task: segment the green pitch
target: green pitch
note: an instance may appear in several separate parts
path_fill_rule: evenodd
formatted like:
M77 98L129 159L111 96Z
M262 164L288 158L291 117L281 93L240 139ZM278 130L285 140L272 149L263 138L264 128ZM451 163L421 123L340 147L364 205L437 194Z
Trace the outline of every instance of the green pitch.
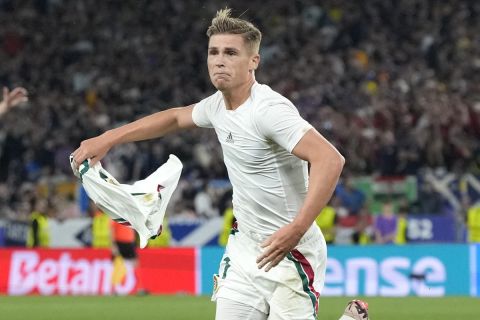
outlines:
M27 319L44 320L66 319L71 320L123 320L139 319L164 320L182 320L186 319L201 320L214 320L215 307L214 303L210 302L208 297L177 296L115 297L14 297L0 296L0 319L21 320ZM368 302L370 307L370 319L377 320L436 320L477 319L480 312L480 299L464 297L438 298L374 298L368 297L363 299ZM346 304L351 298L344 297L340 298L320 298L320 320L338 320Z

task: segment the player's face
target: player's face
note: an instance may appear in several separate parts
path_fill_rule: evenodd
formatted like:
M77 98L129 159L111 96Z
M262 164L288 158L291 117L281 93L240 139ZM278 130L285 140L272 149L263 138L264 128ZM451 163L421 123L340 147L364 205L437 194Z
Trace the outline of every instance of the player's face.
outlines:
M259 60L259 55L251 52L245 43L241 35L227 34L218 34L210 37L208 51L208 59L207 59L209 74L211 81L216 88L221 91L228 91L240 86L250 81L253 77L253 71L257 68Z

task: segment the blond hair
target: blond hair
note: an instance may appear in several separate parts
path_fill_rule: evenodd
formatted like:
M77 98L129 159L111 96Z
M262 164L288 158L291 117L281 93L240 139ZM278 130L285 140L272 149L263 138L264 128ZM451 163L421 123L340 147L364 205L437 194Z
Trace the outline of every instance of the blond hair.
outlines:
M238 34L242 36L246 44L254 53L258 53L262 36L261 32L251 23L245 20L239 18L235 18L231 17L231 9L225 8L217 11L216 15L212 20L212 22L208 29L206 34L209 38L213 35L220 34Z

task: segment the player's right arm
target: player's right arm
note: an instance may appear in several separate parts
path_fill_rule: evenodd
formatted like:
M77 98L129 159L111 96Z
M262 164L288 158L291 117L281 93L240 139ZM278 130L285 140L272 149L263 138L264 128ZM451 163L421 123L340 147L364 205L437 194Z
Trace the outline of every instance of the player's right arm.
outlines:
M109 130L99 136L82 141L79 147L73 152L74 160L78 165L87 159L90 159L92 165L101 160L112 147L119 144L162 137L169 133L184 129L191 128L196 126L192 118L192 113L194 105L184 107L172 108L164 111L158 112L135 121L117 128Z

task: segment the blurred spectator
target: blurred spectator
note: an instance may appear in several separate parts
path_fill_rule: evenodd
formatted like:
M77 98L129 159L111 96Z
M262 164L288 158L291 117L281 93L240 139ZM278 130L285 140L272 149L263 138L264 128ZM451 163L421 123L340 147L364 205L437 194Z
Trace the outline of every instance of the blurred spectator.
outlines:
M0 183L0 212L1 216L5 217L12 218L16 215L15 214L12 209L9 202L10 198L10 193L6 184L4 183Z
M355 231L352 236L353 243L358 244L364 245L372 242L374 237L374 226L373 228L374 219L369 210L365 209L359 213L357 222L354 229Z
M354 184L352 177L346 175L343 180L336 187L334 195L339 201L338 205L346 209L349 216L357 216L364 208L366 200L365 194L358 188Z
M353 178L349 174L345 174L342 180L336 187L333 198L332 203L336 208L336 236L335 243L344 244L358 243L360 240L360 234L363 234L368 224L367 220L364 218L368 218L365 205L366 203L366 195L358 188L354 184Z
M236 218L234 217L232 199L233 194L232 193L233 190L229 187L223 194L219 201L219 208L223 216L223 226L220 232L218 240L218 244L221 246L226 246L229 237L236 228Z
M385 202L382 207L381 213L377 216L376 216L374 228L375 228L375 242L379 244L389 244L394 243L397 233L397 229L398 219L395 214L393 204L390 202Z
M409 209L406 201L401 201L398 207L397 217L397 221L396 236L394 242L394 243L400 245L406 244L408 241L408 220L407 220Z
M202 185L198 188L194 198L194 209L197 215L201 217L211 218L219 216L218 209L214 207L213 201L211 196L210 196L208 184L203 182Z
M222 246L226 246L230 234L235 233L236 225L236 219L233 212L233 207L231 206L227 206L224 211L223 214L223 227L219 235L218 244Z
M123 260L126 265L130 265L134 271L137 283L137 294L142 295L147 293L145 289L144 289L142 277L139 266L139 262L137 250L136 238L136 234L134 230L128 226L121 224L111 220L111 227L112 245L111 247L112 251L112 255L114 258L120 256Z
M467 223L468 241L474 243L480 243L480 203L478 202L477 202L468 209L467 214Z
M346 169L354 175L389 174L416 174L424 167L440 167L460 173L479 172L478 160L480 152L480 43L478 39L480 2L467 0L425 1L369 1L327 0L315 4L311 1L266 0L261 2L247 1L236 4L235 11L238 15L248 9L248 15L270 35L261 49L262 61L256 77L292 100L302 114L346 156ZM11 190L18 190L22 184L73 179L63 158L81 141L129 120L172 106L194 103L213 91L206 77L198 77L205 69L206 48L202 37L209 22L204 20L225 4L219 0L213 0L200 8L195 0L146 1L126 0L119 4L109 1L80 0L76 1L15 1L0 7L0 61L0 84L12 87L19 85L29 88L30 103L36 105L26 113L16 108L2 115L0 126L0 184ZM157 141L122 146L109 153L107 170L123 181L134 181L166 160L169 153L175 153L184 163L183 181L193 186L195 180L227 179L227 172L221 162L222 153L213 133L207 130L167 137ZM13 191L3 193L1 218L23 206ZM185 203L172 204L173 212L195 217L193 202L197 190L190 190ZM429 204L424 210L438 210ZM156 19L160 11L165 19Z
M110 227L111 221L108 215L103 212L92 202L90 202L89 211L92 218L92 248L111 248L112 244L111 225Z
M325 207L322 210L315 220L317 224L320 228L324 236L326 243L330 244L334 243L335 237L335 233L336 215L335 208L331 204L331 200L330 203Z
M48 220L49 220L48 215L49 210L48 205L48 201L40 196L35 199L34 208L30 217L31 223L27 238L27 247L32 248L48 248L50 244L50 234Z

